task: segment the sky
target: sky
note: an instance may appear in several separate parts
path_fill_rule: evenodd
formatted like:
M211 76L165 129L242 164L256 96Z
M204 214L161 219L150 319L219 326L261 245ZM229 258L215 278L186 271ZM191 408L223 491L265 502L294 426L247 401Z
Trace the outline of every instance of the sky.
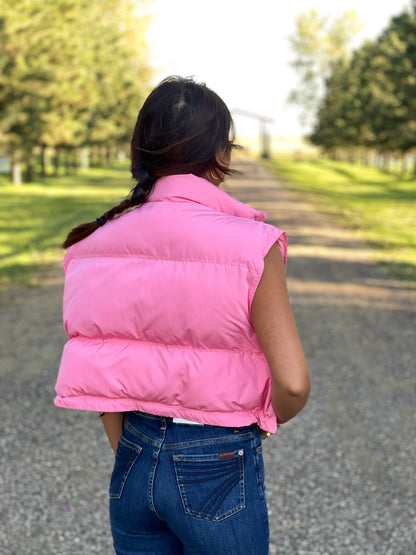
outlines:
M149 8L151 22L148 33L148 40L151 51L151 62L155 68L154 85L168 75L192 76L206 84L221 96L231 110L240 109L268 116L275 121L268 127L273 136L296 136L309 133L299 122L299 109L287 103L288 94L297 84L296 74L289 65L292 58L288 38L294 32L296 16L315 7L323 16L338 17L349 10L355 8L364 27L355 41L355 46L359 46L365 39L373 39L388 25L390 18L409 6L410 0L386 0L382 2L370 0L158 0L153 0ZM237 134L254 135L258 129L258 123L236 115Z

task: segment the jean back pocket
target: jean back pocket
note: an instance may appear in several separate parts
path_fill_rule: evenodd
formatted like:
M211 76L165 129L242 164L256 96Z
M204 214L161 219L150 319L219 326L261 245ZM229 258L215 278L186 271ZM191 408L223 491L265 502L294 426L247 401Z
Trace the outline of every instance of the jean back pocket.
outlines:
M244 449L209 455L175 455L173 459L177 482L183 506L186 513L197 517L215 521L222 520L245 508L244 481Z
M127 479L134 465L142 450L141 447L129 441L121 435L118 446L116 456L113 472L111 478L109 495L111 499L120 499Z

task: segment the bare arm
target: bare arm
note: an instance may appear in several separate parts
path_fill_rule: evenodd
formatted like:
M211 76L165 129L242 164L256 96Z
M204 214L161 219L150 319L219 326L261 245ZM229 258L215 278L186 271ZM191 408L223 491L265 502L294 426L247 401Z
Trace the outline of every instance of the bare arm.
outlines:
M261 346L266 357L271 372L272 382L272 406L280 422L286 422L295 416L303 407L306 403L310 392L310 377L290 305L286 284L286 278L283 260L278 247L275 243L265 258L264 271L253 300L251 311L252 322Z
M102 413L101 417L104 427L106 433L111 446L115 455L116 453L118 444L121 435L124 417L124 413Z

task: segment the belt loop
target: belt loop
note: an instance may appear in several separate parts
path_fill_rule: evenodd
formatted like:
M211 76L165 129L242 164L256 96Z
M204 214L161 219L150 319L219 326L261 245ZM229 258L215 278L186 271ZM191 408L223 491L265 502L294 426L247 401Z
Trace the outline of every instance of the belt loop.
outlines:
M167 422L166 417L162 416L161 419L161 428L160 426L161 431L165 431L167 427Z

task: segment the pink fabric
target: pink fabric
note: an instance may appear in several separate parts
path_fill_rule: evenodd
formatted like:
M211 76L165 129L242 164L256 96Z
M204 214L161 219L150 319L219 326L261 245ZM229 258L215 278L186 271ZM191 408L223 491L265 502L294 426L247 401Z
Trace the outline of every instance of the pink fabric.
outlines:
M63 261L66 277L64 297L64 324L69 340L64 349L56 387L57 395L55 402L60 407L98 411L123 411L138 410L160 415L185 418L206 424L229 426L242 426L257 422L262 429L272 432L276 431L276 421L270 401L270 372L250 320L251 303L263 271L264 256L276 241L286 261L286 235L282 230L263 223L266 215L236 200L204 179L190 174L170 176L159 180L147 203L106 224L84 240L69 248Z

